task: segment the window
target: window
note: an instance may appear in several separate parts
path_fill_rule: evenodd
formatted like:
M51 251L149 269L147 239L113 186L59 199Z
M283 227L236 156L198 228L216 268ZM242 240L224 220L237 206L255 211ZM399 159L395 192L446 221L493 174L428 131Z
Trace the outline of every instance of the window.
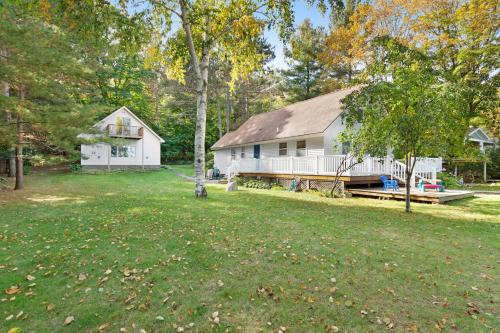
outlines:
M306 156L307 154L306 145L306 141L304 140L300 140L302 141L297 141L296 146L297 150L296 151L296 156Z
M111 149L111 156L114 157L135 157L136 151L136 147L132 146L112 146Z
M343 142L342 145L342 154L345 155L349 153L351 149L351 143L349 142Z
M245 147L241 147L241 158L245 158Z
M235 148L231 148L231 160L235 160L236 158L236 150Z
M287 143L285 142L281 143L279 143L279 156L287 156Z

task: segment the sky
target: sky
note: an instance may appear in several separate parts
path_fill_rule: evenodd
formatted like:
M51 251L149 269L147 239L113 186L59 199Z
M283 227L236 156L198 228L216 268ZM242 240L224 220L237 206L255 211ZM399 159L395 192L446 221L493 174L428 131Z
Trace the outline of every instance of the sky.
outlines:
M314 27L322 26L326 28L329 26L329 20L328 13L323 14L315 7L310 7L307 5L305 0L294 0L295 26L297 26L306 19L310 19ZM275 55L275 59L271 62L270 67L278 69L283 69L288 67L284 56L284 45L279 38L275 30L267 30L264 35L268 42L274 47ZM129 6L127 11L132 12L144 10L144 4L141 4L134 7ZM174 22L171 30L174 31L181 25L174 16ZM118 6L119 0L110 0L114 5Z
M309 18L311 21L314 27L322 26L326 28L329 26L329 20L328 13L321 14L318 9L314 7L310 7L302 0L294 0L295 26L297 26L306 19ZM283 69L288 67L285 60L284 53L284 46L280 39L275 31L266 31L265 36L268 41L274 48L275 54L275 58L271 64L271 66L277 69Z

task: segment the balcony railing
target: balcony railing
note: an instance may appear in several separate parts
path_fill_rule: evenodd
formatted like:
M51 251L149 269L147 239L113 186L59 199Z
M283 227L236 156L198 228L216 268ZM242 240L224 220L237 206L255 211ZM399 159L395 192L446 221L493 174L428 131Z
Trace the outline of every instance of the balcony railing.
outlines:
M108 124L106 130L108 135L112 137L132 138L136 138L139 139L143 137L143 127L137 126L116 125L112 124Z

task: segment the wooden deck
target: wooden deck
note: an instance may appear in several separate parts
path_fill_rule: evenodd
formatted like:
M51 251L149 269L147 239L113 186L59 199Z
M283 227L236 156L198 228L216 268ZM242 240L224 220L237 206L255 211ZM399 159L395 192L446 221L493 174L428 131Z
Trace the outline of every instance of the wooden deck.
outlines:
M410 195L411 201L418 202L422 202L440 204L450 201L474 196L474 192L470 191L451 190L447 190L444 192L433 192L435 191L422 192L412 189ZM401 187L399 191L390 191L392 190L385 191L381 188L353 188L347 189L345 190L355 196L384 199L401 200L405 200L405 188Z
M329 175L318 175L296 174L288 174L266 173L262 173L240 172L239 175L243 177L256 177L267 178L292 179L299 178L302 180L333 181L335 178L335 176ZM376 175L372 175L370 176L341 176L340 179L342 181L347 185L366 184L380 184L380 176Z

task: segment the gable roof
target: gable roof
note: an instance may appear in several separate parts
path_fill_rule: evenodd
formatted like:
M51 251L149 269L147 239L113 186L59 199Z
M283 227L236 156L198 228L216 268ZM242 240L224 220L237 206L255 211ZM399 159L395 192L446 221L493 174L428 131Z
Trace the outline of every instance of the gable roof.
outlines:
M485 131L478 127L472 127L469 129L468 138L469 140L476 141L483 141L489 143L494 143L488 136L485 132Z
M210 148L215 149L250 143L315 134L319 134L325 131L329 126L342 112L342 105L341 100L354 91L359 89L360 86L343 89L293 104L273 111L255 115L250 118L234 131L226 134Z
M164 143L165 141L138 117L131 111L127 108L127 107L123 106L121 107L110 114L103 119L96 123L94 126L97 126L104 122L110 118L116 113L123 110L130 114L132 117L144 127L148 130L156 137L160 140L161 143Z

